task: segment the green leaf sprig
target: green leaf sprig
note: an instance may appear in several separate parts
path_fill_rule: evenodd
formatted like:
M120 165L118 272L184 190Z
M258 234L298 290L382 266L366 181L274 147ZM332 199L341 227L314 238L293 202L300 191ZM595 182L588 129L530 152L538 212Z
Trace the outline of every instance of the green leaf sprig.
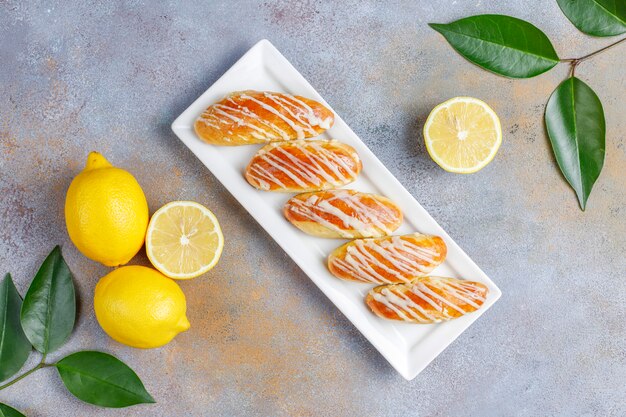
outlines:
M23 301L8 273L0 283L0 382L15 375L22 367L34 348L42 354L40 363L0 387L1 391L40 369L50 367L56 368L63 383L72 394L81 400L98 406L118 408L139 404L155 402L133 370L114 356L102 352L92 351L82 351L71 354L53 363L46 362L46 356L63 345L71 333L74 325L76 313L76 300L72 275L62 256L60 247L56 246L44 261L27 291ZM0 417L25 417L21 413L5 404L0 403Z
M599 176L604 163L605 151L605 121L602 105L599 99L592 89L579 79L572 76L561 83L549 98L545 113L545 121L548 133L557 162L567 180L578 196L580 206L584 209L593 185Z
M569 77L555 89L547 103L544 119L552 148L559 167L565 178L576 193L580 207L584 211L591 191L602 169L605 157L605 119L602 104L593 90L575 75L576 67L581 63L625 41L626 37L580 58L559 58L548 37L539 29L530 23L510 16L500 15L478 15L461 19L448 24L429 24L432 28L441 33L451 46L469 61L487 70L503 76L514 78L530 78L547 71L560 63L568 63L571 68ZM569 20L581 31L592 36L606 37L626 33L626 0L557 0L558 5Z
M75 295L71 272L62 257L60 247L56 246L44 261L27 291L21 310L20 318L22 327L26 336L34 348L43 354L56 350L65 343L74 326L76 311Z
M559 63L559 58L550 40L543 32L533 25L523 20L508 16L500 15L477 15L458 20L449 24L428 24L434 29L443 35L453 48L468 60L494 73L514 78L526 78L535 76L547 71Z
M619 35L626 32L626 3L622 0L556 0L562 11L578 30L592 36L603 37Z

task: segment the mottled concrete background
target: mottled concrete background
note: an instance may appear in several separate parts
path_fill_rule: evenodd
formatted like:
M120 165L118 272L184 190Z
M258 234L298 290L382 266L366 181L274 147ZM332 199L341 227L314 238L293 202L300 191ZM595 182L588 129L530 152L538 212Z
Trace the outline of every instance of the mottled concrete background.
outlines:
M582 64L576 73L593 87L604 104L607 122L607 158L585 214L556 167L541 120L546 98L568 72L564 65L532 80L510 80L487 73L461 59L426 22L445 22L477 13L506 13L531 21L547 33L562 57L580 56L611 42L582 36L561 13L555 1L361 1L221 2L50 2L0 1L0 272L11 271L22 295L45 255L58 243L75 275L80 305L77 325L68 344L51 356L52 361L81 348L99 349L118 355L137 371L158 404L108 411L81 403L66 392L52 368L43 370L0 393L0 399L31 416L400 416L624 416L626 375L626 247L625 46ZM407 383L336 309L170 131L170 123L249 48L261 38L269 38L324 97L433 216L503 290L503 298L413 381ZM130 170L144 187L152 212L170 200L194 199L210 207L220 220L227 240L221 263L205 277L180 284L186 293L192 328L163 349L143 351L119 345L105 335L95 321L92 302L94 284L108 269L81 256L67 238L63 216L64 194L72 178L81 170L88 151L99 150L115 164ZM484 98L501 116L505 141L494 161L480 173L468 176L449 174L438 168L425 152L420 131L427 114L438 103L458 94ZM132 262L147 264L143 254Z

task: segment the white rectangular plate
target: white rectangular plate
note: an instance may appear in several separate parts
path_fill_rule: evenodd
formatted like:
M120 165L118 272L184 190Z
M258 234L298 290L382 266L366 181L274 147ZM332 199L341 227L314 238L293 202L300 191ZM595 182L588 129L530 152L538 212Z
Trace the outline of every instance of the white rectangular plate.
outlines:
M350 184L348 188L385 195L399 205L404 214L404 224L395 233L409 233L417 231L443 237L448 247L447 260L434 271L432 275L464 278L479 281L487 285L490 291L486 301L480 310L449 322L430 325L419 325L384 320L371 313L364 303L364 297L371 286L339 280L331 275L326 267L326 257L332 250L345 242L341 240L315 238L302 233L283 218L282 207L290 195L259 191L249 185L243 177L244 168L260 146L219 147L205 143L196 136L193 126L196 119L206 108L233 91L250 90L285 92L314 99L330 107L305 79L269 41L263 39L253 47L173 122L172 129L177 135L273 238L337 307L363 334L405 379L413 379L444 349L482 314L494 304L502 294L498 288L459 247L387 169L338 115L333 126L321 138L335 138L354 147L363 161L363 171L355 183Z

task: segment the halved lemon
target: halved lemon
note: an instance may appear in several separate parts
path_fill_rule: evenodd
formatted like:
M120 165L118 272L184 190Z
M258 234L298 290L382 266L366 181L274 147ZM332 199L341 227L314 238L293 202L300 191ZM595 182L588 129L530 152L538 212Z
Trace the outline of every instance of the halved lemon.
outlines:
M217 219L209 209L195 202L187 201L175 201L165 205L155 212L150 221L146 237L146 249L147 255L154 267L166 276L175 279L188 279L196 277L212 269L217 263L223 250L224 238Z
M495 156L502 142L502 133L499 119L495 112L484 102L478 99L469 97L455 97L440 104L433 109L427 119L424 128L424 136L426 148L432 159L443 169L450 172L467 174L477 172L488 164Z

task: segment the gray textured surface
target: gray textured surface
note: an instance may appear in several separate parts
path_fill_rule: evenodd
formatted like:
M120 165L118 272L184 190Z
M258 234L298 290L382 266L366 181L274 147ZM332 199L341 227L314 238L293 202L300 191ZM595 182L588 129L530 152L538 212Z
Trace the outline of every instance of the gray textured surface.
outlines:
M43 257L59 242L76 279L80 302L78 323L69 343L50 359L84 348L104 350L119 356L136 370L158 403L116 411L87 406L67 394L52 369L44 369L0 393L0 398L31 416L176 416L180 415L489 416L626 416L626 284L626 149L624 141L625 47L618 48L581 65L576 73L593 87L606 106L608 158L584 214L556 167L542 125L544 102L568 71L564 65L532 80L508 80L483 71L462 60L426 22L443 22L478 13L505 13L529 20L547 32L561 56L580 56L610 41L584 37L563 17L554 1L475 1L335 2L186 2L182 5L162 2L40 2L0 1L0 272L11 271L22 295ZM269 38L503 291L502 299L412 382L405 382L335 308L169 130L170 122L249 48L261 38ZM113 342L97 326L92 307L93 286L108 269L83 257L68 240L62 216L65 191L91 150L100 150L115 164L130 170L144 187L152 211L171 200L194 199L210 207L220 220L228 242L220 264L205 277L181 284L187 295L192 328L162 350L138 351ZM445 173L430 160L423 147L420 129L431 107L457 94L484 98L501 116L505 140L495 160L479 174L464 176ZM146 264L145 255L132 262Z

